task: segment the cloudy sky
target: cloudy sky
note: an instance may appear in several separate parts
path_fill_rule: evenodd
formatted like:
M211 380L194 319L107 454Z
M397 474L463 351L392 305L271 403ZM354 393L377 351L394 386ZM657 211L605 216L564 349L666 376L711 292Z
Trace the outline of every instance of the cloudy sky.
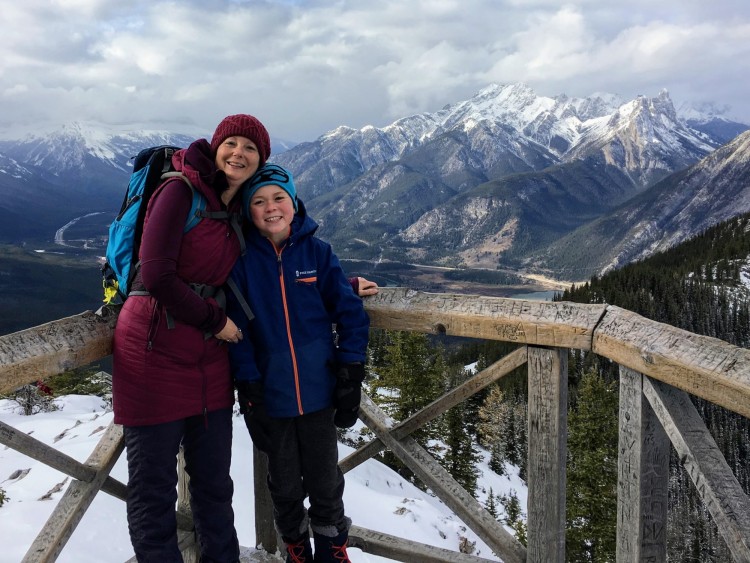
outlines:
M209 134L224 115L241 112L259 116L275 138L297 141L311 140L337 126L382 126L407 115L436 111L446 104L466 99L490 83L524 82L542 96L585 96L595 92L611 92L628 100L639 94L655 96L665 87L676 104L710 102L728 111L728 116L750 123L750 3L746 0L455 0L177 0L120 1L102 0L23 0L3 3L0 25L0 131L37 129L44 124L92 120L127 129L134 124Z

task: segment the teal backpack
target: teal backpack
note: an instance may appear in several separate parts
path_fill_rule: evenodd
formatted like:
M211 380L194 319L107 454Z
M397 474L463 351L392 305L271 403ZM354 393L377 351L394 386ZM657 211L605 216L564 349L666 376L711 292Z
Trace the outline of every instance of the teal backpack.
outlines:
M205 213L207 201L192 185L187 178L172 167L172 156L180 147L161 145L144 149L134 158L133 169L121 209L109 228L109 237L102 271L104 294L104 302L108 304L119 298L122 302L126 299L137 270L143 224L148 203L156 189L168 178L179 176L192 191L192 203L183 232L189 232L203 217L226 218L227 212Z

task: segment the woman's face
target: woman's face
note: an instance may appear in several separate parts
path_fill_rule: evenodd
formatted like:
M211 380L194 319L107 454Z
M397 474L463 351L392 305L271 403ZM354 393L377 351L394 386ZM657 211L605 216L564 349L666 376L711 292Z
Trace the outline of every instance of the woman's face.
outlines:
M252 176L257 171L260 161L260 157L259 152L255 144L248 138L241 136L230 136L223 141L218 147L215 159L215 163L218 169L225 173L230 188L238 187Z

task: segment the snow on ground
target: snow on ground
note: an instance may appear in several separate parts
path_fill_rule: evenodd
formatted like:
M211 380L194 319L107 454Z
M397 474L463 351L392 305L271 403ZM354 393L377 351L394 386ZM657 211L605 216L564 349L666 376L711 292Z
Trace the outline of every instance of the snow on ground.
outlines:
M456 551L462 536L476 543L475 555L497 560L483 541L470 530L437 498L420 490L381 463L370 460L346 474L345 506L355 525ZM0 563L14 563L21 560L64 492L70 480L67 476L5 446L0 446L0 486L9 498L0 509L0 528L3 548L0 552ZM23 417L14 401L0 400L0 420L82 462L89 457L113 417L100 398L86 396L66 396L56 400L60 410ZM99 493L57 560L61 563L83 563L124 562L133 555L128 536L124 503L104 493ZM234 505L236 526L241 546L255 546L252 477L252 446L241 416L235 416L232 475L235 485ZM526 504L526 487L517 476L498 476L486 466L489 456L485 455L478 487L479 502L484 503L490 487L496 495L515 491L523 508ZM380 563L388 560L350 548L352 563ZM125 456L121 455L110 475L124 483L128 480ZM340 443L340 458L344 457L354 450Z

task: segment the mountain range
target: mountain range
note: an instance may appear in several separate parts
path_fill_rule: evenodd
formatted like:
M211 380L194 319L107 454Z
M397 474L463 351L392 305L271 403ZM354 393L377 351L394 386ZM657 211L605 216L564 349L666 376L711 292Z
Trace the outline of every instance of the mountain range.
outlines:
M274 143L271 160L292 169L300 196L320 226L319 235L332 242L339 256L374 261L398 261L460 268L503 269L580 280L688 238L713 224L745 210L749 153L748 126L711 111L675 107L667 91L624 101L611 94L595 94L586 98L540 96L524 84L492 84L468 100L449 105L436 112L407 116L384 127L338 128L313 141L291 146ZM119 208L127 177L129 158L145 146L167 143L183 146L196 136L159 131L108 131L102 126L73 124L57 132L0 142L0 242L48 241L57 229L80 216L99 213L79 235L92 247L103 247L107 224Z

